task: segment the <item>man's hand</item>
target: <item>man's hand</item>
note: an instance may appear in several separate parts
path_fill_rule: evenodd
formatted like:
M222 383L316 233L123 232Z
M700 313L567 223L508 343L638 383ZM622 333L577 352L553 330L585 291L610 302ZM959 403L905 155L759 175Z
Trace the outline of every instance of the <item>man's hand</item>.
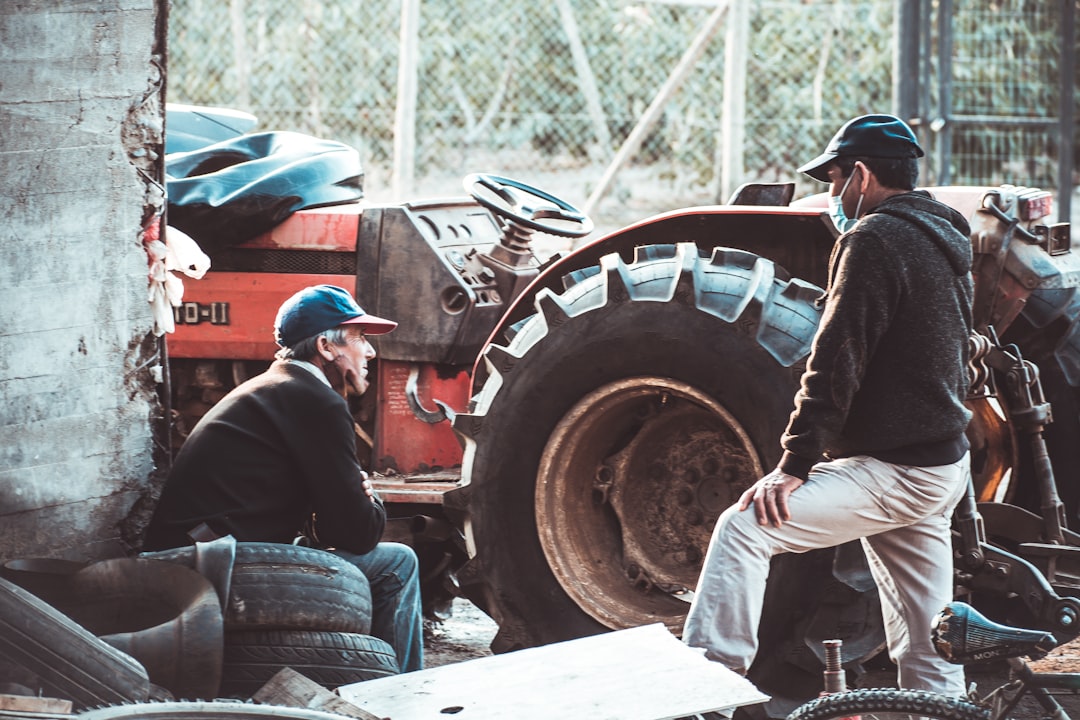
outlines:
M788 505L788 496L805 482L801 479L776 469L760 479L740 497L739 510L744 511L753 503L759 525L771 524L778 528L791 517Z
M362 487L365 493L371 500L375 501L375 493L372 484L366 471L361 471L362 481Z

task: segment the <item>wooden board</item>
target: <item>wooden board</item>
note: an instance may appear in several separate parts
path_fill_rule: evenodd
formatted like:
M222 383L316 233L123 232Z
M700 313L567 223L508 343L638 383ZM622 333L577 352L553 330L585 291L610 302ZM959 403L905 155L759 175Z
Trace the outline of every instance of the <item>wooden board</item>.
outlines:
M39 718L65 717L72 714L73 704L70 700L54 698L6 694L0 694L0 717Z
M381 720L380 718L346 701L329 690L289 667L285 667L278 672L252 696L252 700L259 704L279 705L288 707L313 709L340 714L360 720Z
M585 718L592 720L662 720L763 702L769 698L756 689L750 682L683 644L660 623L384 678L339 687L339 696L371 713L394 720L431 720L452 716L455 720Z

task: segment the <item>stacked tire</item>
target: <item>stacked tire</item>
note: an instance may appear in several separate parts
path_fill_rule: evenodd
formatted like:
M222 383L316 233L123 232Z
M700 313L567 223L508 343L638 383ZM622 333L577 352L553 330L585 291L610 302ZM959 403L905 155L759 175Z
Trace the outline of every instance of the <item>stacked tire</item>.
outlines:
M223 630L220 605L214 587L200 574L188 568L142 559L121 557L88 564L42 559L14 560L0 569L0 678L15 684L9 692L70 700L75 708L172 696L194 697L216 694L220 681Z
M12 582L0 577L0 675L10 686L13 682L29 690L72 701L74 709L144 701L150 697L150 684L145 668L132 658L101 640L40 598Z
M372 606L369 582L358 568L330 552L299 546L268 543L238 543L224 607L224 651L220 697L248 698L285 666L328 688L398 674L399 670L393 649L385 642L370 635ZM145 554L141 556L196 568L196 548L187 547Z

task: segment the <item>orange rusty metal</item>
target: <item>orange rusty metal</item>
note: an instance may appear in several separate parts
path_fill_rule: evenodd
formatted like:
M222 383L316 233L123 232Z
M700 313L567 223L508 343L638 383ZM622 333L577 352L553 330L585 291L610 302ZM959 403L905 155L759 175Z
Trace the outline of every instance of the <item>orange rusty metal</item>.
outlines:
M180 309L176 332L168 338L169 356L176 358L219 358L269 361L278 349L273 337L274 318L281 303L297 291L315 284L336 284L353 291L355 277L347 275L234 272L210 272L201 280L185 282L184 304Z
M377 384L378 416L375 433L374 470L383 473L390 470L400 474L422 474L460 467L463 450L449 422L427 423L417 418L410 408L405 395L405 387L411 370L417 366L413 363L384 360L379 360ZM449 377L441 377L433 364L420 364L417 388L420 402L425 407L436 410L435 399L458 411L464 411L468 404L470 377L464 369Z
M171 357L252 360L270 360L278 348L273 339L273 322L279 305L291 295L307 286L326 283L337 284L355 293L356 277L349 275L215 271L211 265L211 271L201 280L185 280L184 304L174 313L177 320L176 332L168 338ZM355 252L363 207L359 204L346 204L298 211L276 227L236 247L251 250L303 250L317 252Z
M298 211L279 225L238 247L249 249L294 249L348 252L356 250L359 224L364 209L358 204L347 204Z

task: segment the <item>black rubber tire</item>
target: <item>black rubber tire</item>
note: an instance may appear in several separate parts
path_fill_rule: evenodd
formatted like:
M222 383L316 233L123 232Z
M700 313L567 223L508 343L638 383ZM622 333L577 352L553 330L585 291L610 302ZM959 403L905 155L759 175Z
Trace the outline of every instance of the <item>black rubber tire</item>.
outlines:
M237 544L224 625L226 631L241 629L282 629L345 632L368 634L371 629L371 595L368 580L357 567L330 552L299 546L269 543L242 542ZM170 550L143 553L143 557L182 564L191 568L195 568L195 547L185 547Z
M221 689L222 697L249 698L282 668L289 667L310 679L330 689L343 685L398 674L399 670L395 654L391 646L383 640L365 634L301 631L245 631L226 633Z
M105 643L34 595L6 580L0 579L0 660L6 660L34 676L44 694L54 697L71 700L76 708L147 700L151 687L146 672L136 660Z
M241 703L223 700L219 701L156 702L109 706L87 711L77 715L78 720L305 720L342 720L342 715L318 710L282 706Z
M884 688L872 688L851 691L824 696L800 706L787 716L787 720L839 720L845 718L860 717L866 720L917 720L922 717L931 720L988 720L990 714L988 709L961 699L925 691Z
M767 471L779 460L779 438L786 424L820 313L812 303L822 292L814 286L792 279L771 262L747 252L720 248L705 257L691 244L639 247L632 264L610 254L594 271L579 271L563 280L568 289L559 296L543 291L537 299L538 314L520 326L507 347L489 346L485 353L490 373L469 414L458 415L455 427L464 437L470 535L477 553L458 575L465 593L500 624L492 649L499 652L595 634L611 628L583 610L561 586L545 556L534 508L539 464L552 430L579 399L615 380L642 375L668 377L694 387L720 403L743 425ZM735 491L749 486L757 477L741 477L730 483ZM705 522L704 543L720 509ZM604 596L610 588L596 586L595 594Z

